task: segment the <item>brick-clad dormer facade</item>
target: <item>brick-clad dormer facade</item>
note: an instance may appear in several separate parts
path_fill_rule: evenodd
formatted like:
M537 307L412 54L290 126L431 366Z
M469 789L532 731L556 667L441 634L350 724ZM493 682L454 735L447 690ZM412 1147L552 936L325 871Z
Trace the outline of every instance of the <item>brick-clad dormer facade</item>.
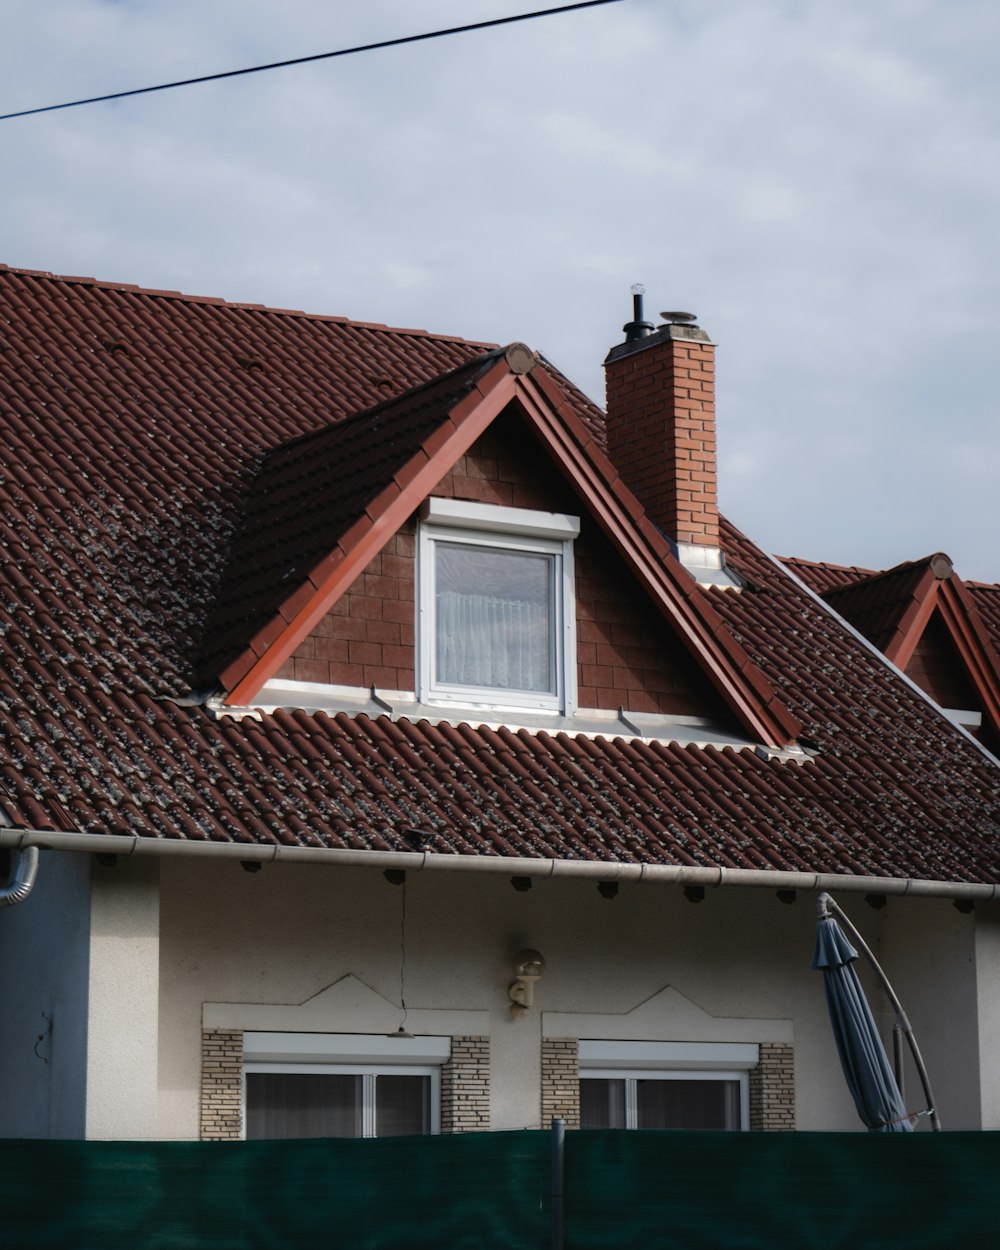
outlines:
M626 341L612 350L605 361L607 393L607 434L609 455L617 470L662 532L678 544L719 549L719 529L716 472L714 372L714 344L687 314L663 314L669 321L655 330L641 319L641 305L634 322L626 327Z

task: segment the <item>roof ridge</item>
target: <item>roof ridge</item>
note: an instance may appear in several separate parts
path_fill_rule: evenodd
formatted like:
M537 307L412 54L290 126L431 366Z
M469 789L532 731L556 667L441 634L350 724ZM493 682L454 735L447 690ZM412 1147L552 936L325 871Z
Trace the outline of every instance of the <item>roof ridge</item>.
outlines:
M350 326L354 328L405 336L429 338L440 341L483 347L485 351L495 349L498 345L492 342L466 339L460 336L435 332L420 328L393 326L387 324L353 319L342 315L311 312L262 304L227 300L222 297L186 293L178 290L147 287L135 284L98 279L91 276L58 274L53 272L8 265L0 261L0 275L9 274L156 298L176 300L193 304L207 304L232 309L260 312L280 316L287 316Z
M862 587L876 583L880 580L898 576L905 572L911 572L921 568L931 567L935 569L935 574L938 575L934 562L943 557L947 562L950 568L949 576L955 571L950 560L943 552L934 552L916 559L903 561L889 568L881 570L874 570L853 582L833 587L823 592L824 597L831 595L838 595L851 591L855 591ZM938 580L944 580L939 575Z

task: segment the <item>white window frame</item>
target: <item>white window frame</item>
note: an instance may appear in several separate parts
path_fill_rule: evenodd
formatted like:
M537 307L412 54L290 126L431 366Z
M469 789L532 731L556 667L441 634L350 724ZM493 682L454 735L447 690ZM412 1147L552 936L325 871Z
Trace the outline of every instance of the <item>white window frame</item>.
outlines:
M529 711L546 710L572 716L577 706L575 585L573 543L579 533L580 519L574 516L432 497L423 508L418 532L417 579L418 698L421 703L458 705L493 710L498 708ZM555 691L548 693L449 684L436 680L436 597L435 592L436 544L440 542L479 546L510 551L545 554L555 561L554 619L552 641L554 649Z
M579 1078L625 1079L626 1129L637 1128L637 1080L678 1080L737 1081L739 1088L739 1131L749 1131L749 1071L759 1063L759 1045L751 1043L709 1043L637 1042L581 1040L579 1044Z
M424 1076L430 1078L430 1111L429 1134L440 1134L441 1067L450 1058L450 1038L435 1036L400 1038L361 1034L328 1034L245 1032L244 1037L243 1091L243 1138L246 1134L246 1076L253 1073L337 1074L362 1076L362 1138L375 1138L376 1118L375 1087L379 1075Z

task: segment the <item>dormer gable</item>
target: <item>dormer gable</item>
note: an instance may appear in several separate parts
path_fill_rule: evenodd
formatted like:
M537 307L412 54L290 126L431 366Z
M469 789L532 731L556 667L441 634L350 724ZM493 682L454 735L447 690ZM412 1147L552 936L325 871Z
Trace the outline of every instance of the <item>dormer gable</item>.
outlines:
M357 588L387 574L371 571L377 557L398 569L416 553L422 525L446 534L466 572L449 572L468 610L476 578L476 549L482 558L482 575L495 589L509 582L518 563L535 578L534 600L554 605L551 619L542 614L530 628L548 640L561 610L561 630L569 623L550 589L564 575L559 534L529 533L516 559L509 544L485 540L490 526L445 516L431 501L464 495L471 503L581 519L590 543L604 543L608 566L623 574L653 623L646 630L689 689L689 707L703 708L718 721L720 712L755 741L783 747L795 736L797 724L695 585L616 473L555 373L520 344L485 356L400 398L270 453L262 467L250 510L232 552L202 674L221 683L226 707L254 703L265 684L302 656L303 645L324 637L324 618L359 610ZM469 457L484 459L480 439L516 422L527 441L519 455L544 462L556 485L542 498L509 495L512 504L488 503L489 476L480 466L469 480ZM655 663L643 664L643 646L620 633L618 673L601 683L598 664L579 664L566 682L562 711L590 700L623 704L621 683L631 666L636 694L645 699L654 684L671 686ZM415 645L403 632L383 628L384 647L392 648L396 681L405 670L404 649ZM541 683L541 669L561 661L549 654L535 674L516 687ZM467 483L456 491L455 480L465 472ZM480 603L477 612L506 610ZM502 588L493 598L515 598ZM572 642L586 649L591 638ZM353 653L364 668L360 646Z
M1000 743L1000 655L967 584L956 574L948 556L941 552L879 572L815 565L795 560L787 562L822 594L825 601L860 632L956 721L994 745Z

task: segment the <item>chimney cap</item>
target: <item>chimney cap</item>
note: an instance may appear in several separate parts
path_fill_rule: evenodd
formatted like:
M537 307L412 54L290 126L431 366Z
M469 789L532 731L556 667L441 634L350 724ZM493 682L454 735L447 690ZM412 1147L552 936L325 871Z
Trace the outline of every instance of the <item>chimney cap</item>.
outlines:
M697 320L696 314L680 311L662 311L660 314L666 324L694 324Z

